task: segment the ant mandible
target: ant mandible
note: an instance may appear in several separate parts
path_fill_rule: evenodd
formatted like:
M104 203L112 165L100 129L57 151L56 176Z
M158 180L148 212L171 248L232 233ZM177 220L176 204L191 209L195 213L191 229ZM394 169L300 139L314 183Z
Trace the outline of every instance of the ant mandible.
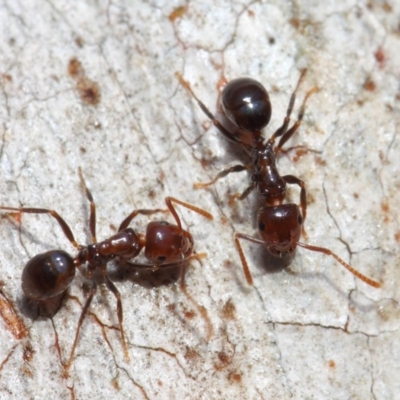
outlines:
M295 103L297 90L307 71L303 69L295 89L292 93L283 123L267 141L262 135L262 131L269 123L271 116L271 104L268 93L262 84L252 78L238 78L227 83L224 87L221 94L221 105L222 111L230 122L236 128L237 132L233 133L224 126L209 110L194 93L189 84L178 72L177 76L181 84L185 87L196 101L202 110L225 137L243 147L252 159L248 165L236 165L220 172L213 180L207 183L195 184L195 188L204 188L212 185L221 178L231 173L252 170L252 182L242 194L232 196L241 200L246 198L256 187L264 204L259 210L257 216L257 223L261 240L242 233L235 233L234 239L248 284L253 285L253 279L240 242L241 239L265 246L270 255L275 258L288 259L293 256L297 246L334 257L338 262L354 275L369 285L379 289L381 284L362 274L329 249L304 243L299 241L302 233L307 238L304 227L307 211L306 191L304 182L293 175L280 176L276 164L276 157L281 151L283 146L294 134L298 129L304 116L306 102L311 95L319 90L316 86L307 92L299 111L297 119L293 125L289 127L291 114ZM297 204L284 203L287 184L300 186L300 209ZM276 138L280 138L276 146L275 142Z
M97 285L94 275L95 271L99 271L107 287L115 296L117 303L117 312L122 344L126 360L130 360L123 327L123 311L120 293L109 277L106 268L108 263L113 260L134 268L156 269L180 267L180 287L185 290L184 276L186 263L193 258L201 259L202 255L193 252L194 241L190 233L182 228L181 221L172 203L175 203L195 212L210 220L214 219L212 215L197 207L172 197L166 197L165 202L168 210L156 209L140 209L132 211L121 223L116 234L98 243L96 236L96 207L92 195L85 182L80 168L79 175L90 205L89 225L92 243L87 245L78 244L69 226L61 216L55 211L50 209L0 206L0 210L10 211L19 213L48 214L57 221L66 237L79 252L75 257L60 249L48 251L37 255L28 261L22 272L22 289L27 298L39 302L52 298L65 292L72 282L77 268L86 265L84 275L91 285L90 291L80 316L68 362L64 365L67 372L71 366L81 327L97 289ZM128 227L132 220L138 215L150 215L169 211L176 221L176 225L163 221L152 221L147 225L146 234L136 233L133 229ZM136 263L128 261L138 256L143 248L144 254L150 264Z

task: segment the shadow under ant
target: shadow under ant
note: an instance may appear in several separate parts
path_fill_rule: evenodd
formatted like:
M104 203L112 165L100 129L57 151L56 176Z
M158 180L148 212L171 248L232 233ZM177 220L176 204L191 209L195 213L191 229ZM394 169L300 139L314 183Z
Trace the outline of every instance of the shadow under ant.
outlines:
M142 287L148 289L156 288L166 286L177 283L179 280L181 271L179 266L172 266L168 268L160 268L155 270L150 267L148 269L138 268L136 269L130 266L129 266L115 262L110 265L108 272L109 277L115 282L124 282L129 281Z

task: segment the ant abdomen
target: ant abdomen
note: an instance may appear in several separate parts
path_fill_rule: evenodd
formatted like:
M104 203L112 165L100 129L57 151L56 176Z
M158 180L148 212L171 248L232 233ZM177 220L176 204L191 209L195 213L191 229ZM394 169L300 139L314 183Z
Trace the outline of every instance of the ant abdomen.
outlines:
M174 263L182 261L182 257L186 258L191 255L193 248L193 241L189 233L175 225L170 224L165 221L153 221L148 224L146 231L146 238L145 257L152 262L157 263Z
M62 250L53 250L37 255L29 260L24 269L22 275L22 288L26 296L30 299L38 301L51 298L64 292L72 282L75 276L75 266L73 258L69 254Z
M261 83L251 78L238 78L227 83L222 92L221 103L226 116L237 126L244 131L252 132L259 131L265 127L269 122L271 117L271 105L267 91Z

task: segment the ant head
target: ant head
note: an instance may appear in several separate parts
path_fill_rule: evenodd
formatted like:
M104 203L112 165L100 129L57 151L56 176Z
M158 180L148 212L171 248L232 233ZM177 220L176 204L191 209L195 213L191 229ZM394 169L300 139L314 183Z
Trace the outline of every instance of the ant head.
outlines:
M145 257L149 260L159 265L169 263L180 262L191 255L193 248L193 238L188 232L181 229L177 226L164 221L153 221L148 224L146 234L146 238Z
M302 218L299 208L296 204L286 204L273 207L262 207L259 212L258 217L258 226L260 234L268 249L269 253L275 257L285 257L294 253L297 243L301 236Z
M44 300L60 294L66 290L74 278L75 274L75 266L73 258L67 253L61 250L53 250L34 256L26 265L22 274L22 289L27 297L34 300Z
M229 82L224 88L222 92L222 103L223 109L227 117L237 126L244 131L253 132L259 131L265 127L269 122L271 117L271 105L267 91L262 84L257 81L250 78L239 78Z

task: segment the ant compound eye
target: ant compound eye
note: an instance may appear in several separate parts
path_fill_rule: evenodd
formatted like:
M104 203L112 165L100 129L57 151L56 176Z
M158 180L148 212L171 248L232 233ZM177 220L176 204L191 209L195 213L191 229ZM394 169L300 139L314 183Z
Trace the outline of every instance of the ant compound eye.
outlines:
M265 231L265 225L263 221L259 221L258 226L259 231L261 231L261 232Z
M230 81L224 88L222 94L222 103L225 114L232 122L240 128L246 131L252 132L261 130L269 123L271 116L271 105L267 91L258 81L248 78L241 78Z
M298 224L301 225L302 225L303 222L303 218L301 214L299 214L298 217Z

